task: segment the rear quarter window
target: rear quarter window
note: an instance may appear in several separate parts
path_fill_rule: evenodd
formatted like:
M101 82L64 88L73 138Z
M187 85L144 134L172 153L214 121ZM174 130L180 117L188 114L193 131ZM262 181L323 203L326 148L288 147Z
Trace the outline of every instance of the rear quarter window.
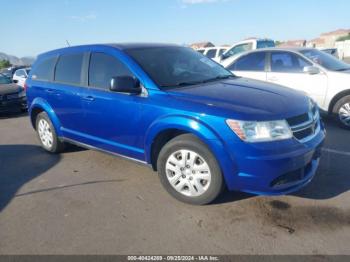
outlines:
M55 57L47 58L45 58L41 60L39 60L35 66L32 71L32 79L36 80L51 81L53 78L54 69L57 59L56 55Z

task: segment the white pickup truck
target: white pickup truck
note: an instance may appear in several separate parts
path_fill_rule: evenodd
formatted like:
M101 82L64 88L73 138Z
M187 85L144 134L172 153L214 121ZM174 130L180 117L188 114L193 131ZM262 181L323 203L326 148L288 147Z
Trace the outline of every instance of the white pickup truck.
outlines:
M270 39L252 38L253 39L249 39L238 42L233 45L229 48L221 55L215 58L212 58L217 62L218 62L222 64L226 59L240 53L248 51L262 48L275 47L275 43L274 41Z

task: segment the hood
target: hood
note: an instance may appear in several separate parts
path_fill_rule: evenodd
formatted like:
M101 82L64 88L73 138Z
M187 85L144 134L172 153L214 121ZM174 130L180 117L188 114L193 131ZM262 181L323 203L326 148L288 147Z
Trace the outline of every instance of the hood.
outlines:
M193 103L201 104L205 109L200 109L207 112L199 112L201 113L218 114L244 120L265 120L282 119L299 115L309 111L309 99L302 93L286 87L255 80L237 77L235 78L198 85L185 87L172 90L168 93L178 100L189 101Z
M0 95L4 95L8 94L17 93L23 90L21 87L16 84L12 83L10 84L0 84Z

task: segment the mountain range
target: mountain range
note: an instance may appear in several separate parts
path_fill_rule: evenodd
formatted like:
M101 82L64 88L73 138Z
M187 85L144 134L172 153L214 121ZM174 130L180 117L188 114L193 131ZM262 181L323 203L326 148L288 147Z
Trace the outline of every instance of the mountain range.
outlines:
M0 52L0 60L7 60L13 65L30 65L34 62L35 58L36 57L22 57L20 58L12 55L8 55L4 53Z

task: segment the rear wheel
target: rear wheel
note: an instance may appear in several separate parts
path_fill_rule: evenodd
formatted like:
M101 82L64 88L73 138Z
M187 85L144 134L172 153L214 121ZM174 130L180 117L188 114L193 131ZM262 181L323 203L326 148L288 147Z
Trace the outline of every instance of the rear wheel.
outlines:
M160 152L157 163L157 167L161 182L167 191L178 200L191 204L202 205L212 202L221 192L223 188L223 180L220 168L215 158L206 145L193 135L188 134L184 134L173 139L164 146Z
M54 127L51 121L46 112L42 112L40 113L39 113L36 119L36 129L39 140L42 146L45 150L50 152L53 153L58 153L63 151L65 146L65 144L59 140L59 139L56 134Z
M348 129L350 129L350 95L346 96L337 101L337 103L335 104L333 112L336 114L337 120L341 127Z

